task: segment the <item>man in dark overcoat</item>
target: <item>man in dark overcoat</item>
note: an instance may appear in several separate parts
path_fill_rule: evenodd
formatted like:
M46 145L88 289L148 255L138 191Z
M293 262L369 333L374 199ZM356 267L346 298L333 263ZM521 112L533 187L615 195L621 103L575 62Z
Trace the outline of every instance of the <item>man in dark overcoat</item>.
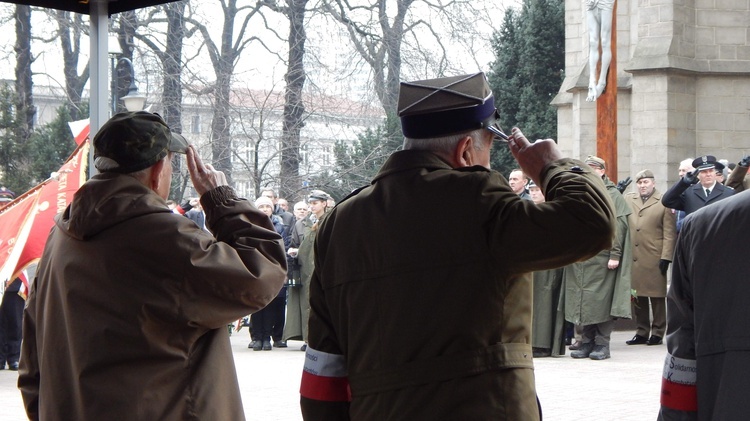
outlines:
M750 260L747 256L747 228L750 224L750 192L742 192L712 206L705 207L687 217L677 241L672 272L672 279L667 298L668 327L666 340L668 353L664 364L659 421L709 420L745 420L750 412L750 400L747 392L750 387L750 335L750 295L746 277L750 271ZM721 247L712 246L721 241Z

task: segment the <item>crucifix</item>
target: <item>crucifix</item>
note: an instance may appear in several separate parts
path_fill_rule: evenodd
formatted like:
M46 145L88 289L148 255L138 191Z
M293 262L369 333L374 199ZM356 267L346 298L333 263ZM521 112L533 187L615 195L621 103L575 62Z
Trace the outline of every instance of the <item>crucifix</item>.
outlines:
M617 79L616 56L616 36L616 0L586 0L587 21L589 36L589 83L586 101L596 102L597 114L597 155L607 161L607 174L612 181L617 181Z

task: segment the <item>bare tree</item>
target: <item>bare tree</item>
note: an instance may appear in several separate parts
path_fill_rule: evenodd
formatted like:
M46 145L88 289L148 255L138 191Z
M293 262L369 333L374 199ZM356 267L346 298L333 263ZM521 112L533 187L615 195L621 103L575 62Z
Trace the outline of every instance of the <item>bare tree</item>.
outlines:
M33 130L34 124L34 116L36 112L33 100L32 87L32 78L31 65L33 61L31 50L31 7L26 5L16 5L16 42L14 47L16 54L15 82L16 104L16 115L17 123L15 128L16 142L23 144L27 143Z
M214 98L213 105L213 115L211 126L212 161L215 168L225 173L231 185L232 178L231 152L232 148L230 111L231 113L230 96L233 72L238 59L249 43L256 41L262 42L258 37L248 35L248 29L251 19L260 13L262 8L274 5L274 0L262 0L247 6L238 6L238 0L220 0L221 9L223 18L219 43L215 42L207 25L192 18L185 19L195 26L203 36L205 44L216 78L211 89Z
M392 1L372 0L353 2L346 0L321 0L321 7L330 16L345 27L356 52L370 67L375 92L389 120L387 126L398 127L397 122L390 122L395 119L399 87L404 63L408 64L411 77L428 75L435 77L449 71L464 70L462 61L473 56L476 39L480 37L477 22L488 13L483 8L485 2L465 0L430 1L426 0L398 0ZM453 48L456 44L461 44L460 54Z
M81 59L81 37L86 34L82 15L61 10L45 9L46 13L51 14L56 21L58 30L55 34L59 40L60 45L63 56L63 70L65 81L65 90L68 101L68 107L70 116L73 121L81 119L81 106L83 89L89 78L89 64L87 63L80 74L78 72L78 66Z

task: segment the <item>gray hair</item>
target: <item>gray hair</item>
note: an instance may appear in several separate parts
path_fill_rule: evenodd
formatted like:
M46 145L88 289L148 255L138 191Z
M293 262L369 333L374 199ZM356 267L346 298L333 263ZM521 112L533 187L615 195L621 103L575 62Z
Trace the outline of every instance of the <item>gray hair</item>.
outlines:
M483 129L478 129L473 131L436 138L416 139L407 137L404 139L403 150L427 150L439 153L448 154L452 153L459 140L467 136L471 137L473 141L472 145L475 150L480 151L485 148L485 144L484 140L487 132Z

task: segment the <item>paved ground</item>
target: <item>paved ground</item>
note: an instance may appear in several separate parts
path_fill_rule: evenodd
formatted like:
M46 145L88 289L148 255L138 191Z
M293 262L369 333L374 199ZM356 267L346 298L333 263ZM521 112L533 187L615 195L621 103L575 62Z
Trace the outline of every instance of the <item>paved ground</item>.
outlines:
M665 346L627 346L623 342L633 336L631 331L623 332L614 332L612 340L612 358L604 361L574 360L568 356L557 358L543 358L536 361L536 380L538 392L544 411L544 419L548 421L570 421L580 419L599 419L609 421L634 421L655 420L658 409L662 365L666 350ZM249 338L248 331L244 329L231 337L247 419L269 421L300 421L298 389L304 353L299 351L302 342L289 341L290 348L255 352L247 348ZM16 387L17 373L5 370L0 372L0 421L18 421L26 419L19 392Z

